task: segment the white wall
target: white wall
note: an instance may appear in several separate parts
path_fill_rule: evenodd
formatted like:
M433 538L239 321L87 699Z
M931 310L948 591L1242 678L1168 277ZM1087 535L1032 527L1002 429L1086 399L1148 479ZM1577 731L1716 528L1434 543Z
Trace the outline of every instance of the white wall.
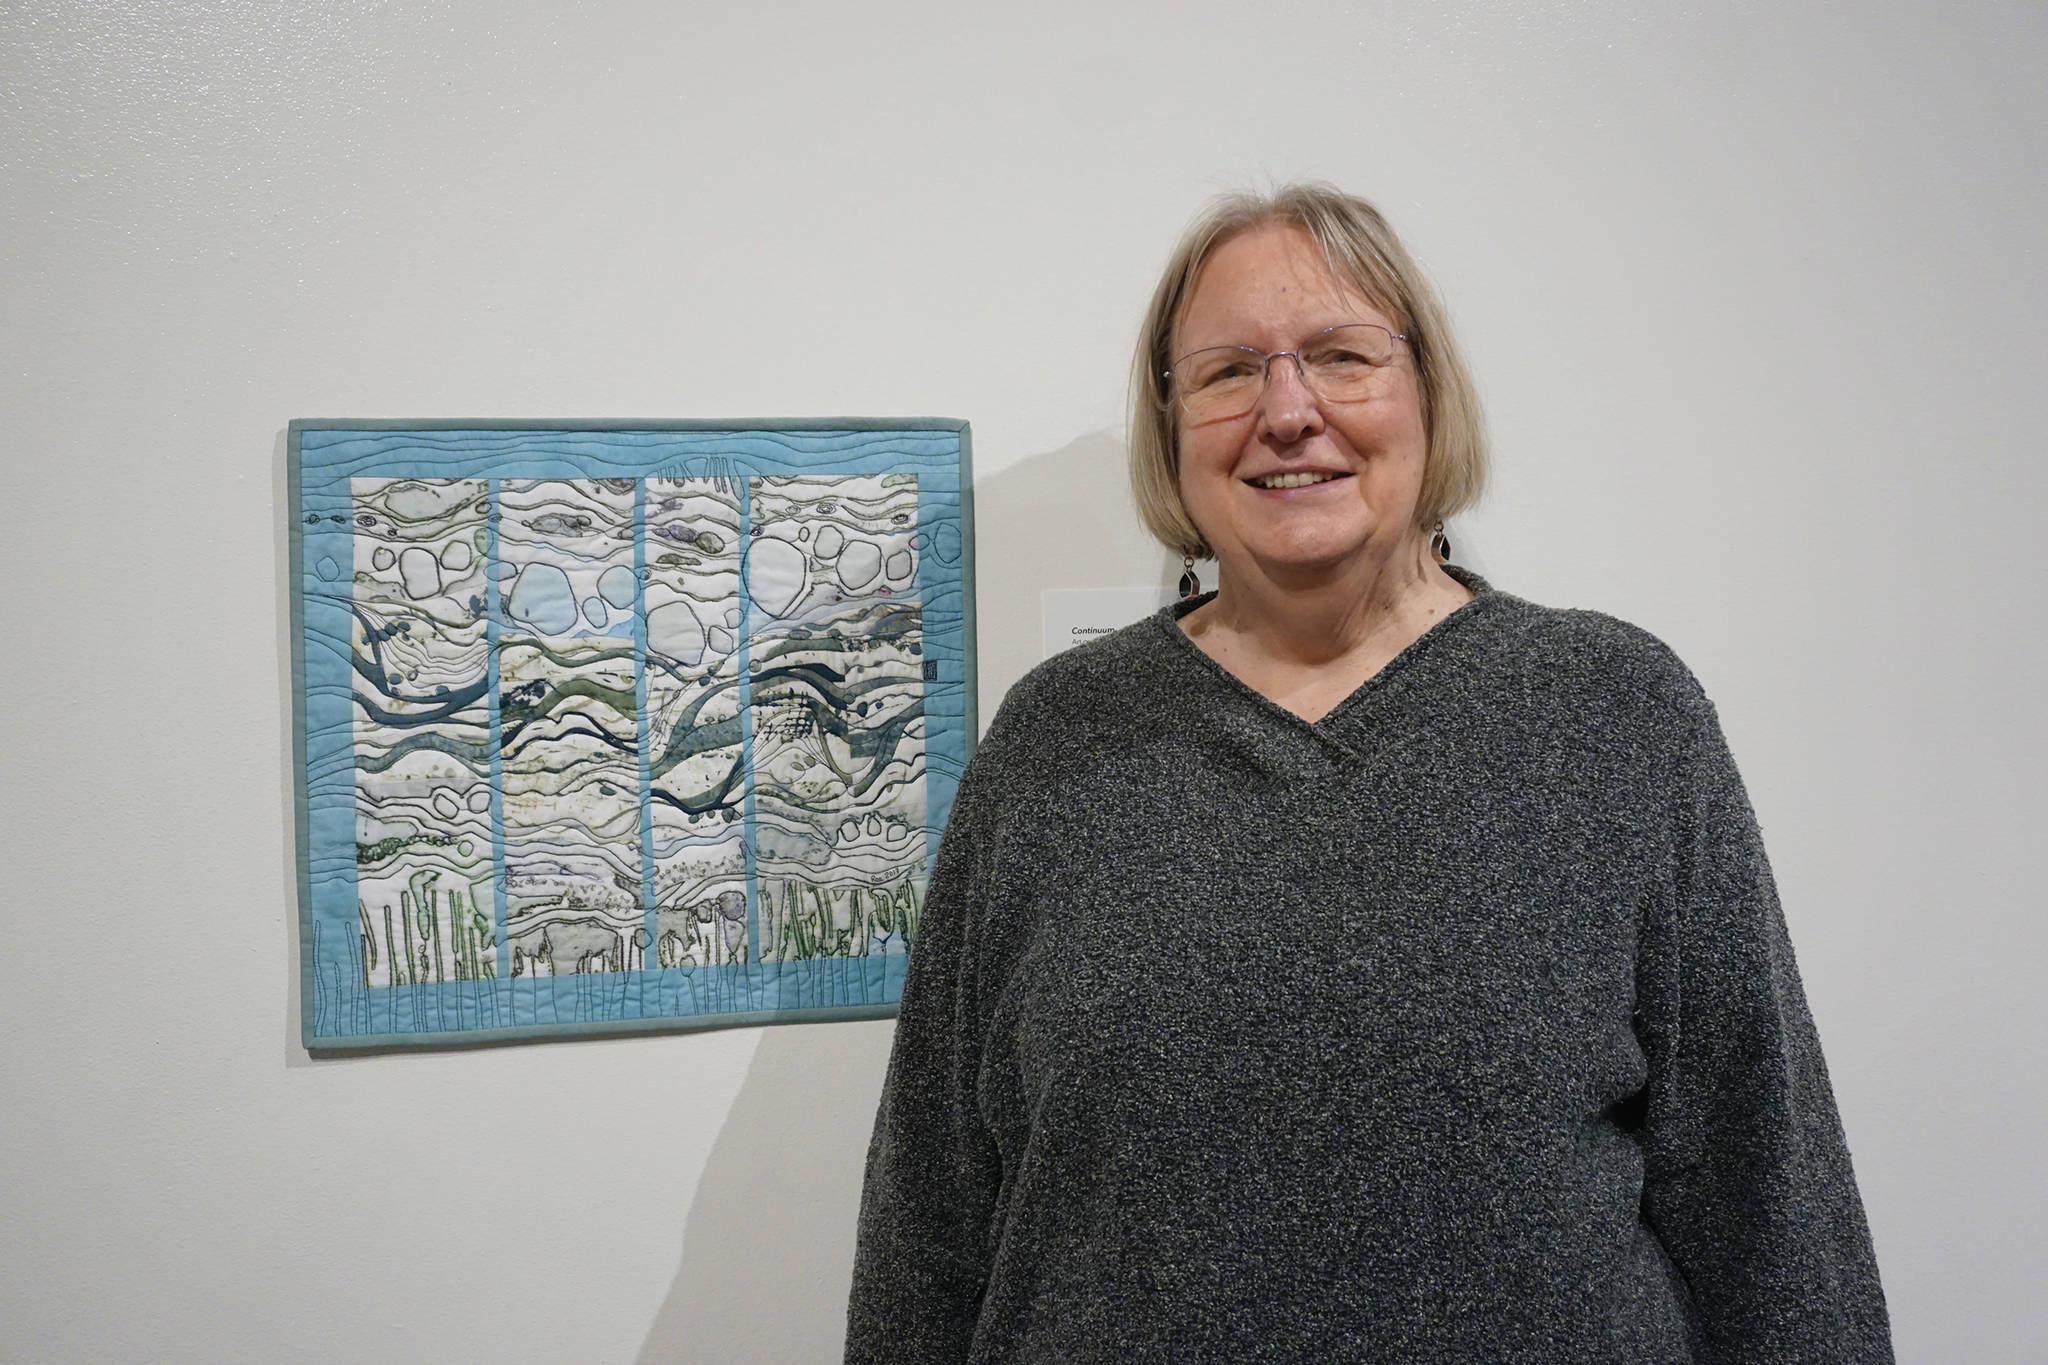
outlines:
M2043 915L2041 447L2045 410L2043 118L2048 15L2039 5L1521 3L925 5L17 2L0 9L0 385L6 678L0 1108L0 1356L22 1360L826 1361L836 1358L860 1165L892 1025L804 1026L313 1062L295 1044L281 433L289 417L945 415L971 419L980 477L983 716L1035 656L1040 588L1165 581L1167 557L1139 541L1116 468L1126 345L1169 240L1210 191L1261 176L1323 175L1379 198L1445 287L1491 407L1501 461L1494 497L1455 531L1463 558L1521 596L1613 610L1666 636L1716 694L1767 832L1856 1158L1906 1361L2020 1361L2043 1333Z

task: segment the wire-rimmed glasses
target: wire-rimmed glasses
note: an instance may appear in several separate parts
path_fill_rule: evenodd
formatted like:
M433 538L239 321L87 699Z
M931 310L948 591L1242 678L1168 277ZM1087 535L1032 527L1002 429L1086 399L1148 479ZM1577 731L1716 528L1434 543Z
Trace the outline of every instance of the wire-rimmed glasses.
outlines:
M1408 338L1377 324L1353 323L1330 327L1308 338L1292 351L1263 352L1251 346L1206 347L1178 358L1163 374L1188 421L1196 424L1240 417L1255 407L1265 387L1272 362L1284 356L1293 360L1305 386L1321 400L1340 403L1360 401L1372 395L1382 374L1399 356L1397 344Z

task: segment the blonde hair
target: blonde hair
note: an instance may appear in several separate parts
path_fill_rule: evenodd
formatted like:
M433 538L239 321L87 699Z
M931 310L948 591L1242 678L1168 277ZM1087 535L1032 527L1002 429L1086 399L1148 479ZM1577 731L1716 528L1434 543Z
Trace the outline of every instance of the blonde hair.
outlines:
M1417 513L1420 526L1431 526L1473 505L1485 487L1489 458L1481 408L1442 305L1423 273L1373 204L1320 182L1288 184L1270 193L1235 193L1217 199L1187 230L1169 260L1147 310L1134 358L1129 419L1130 478L1139 514L1148 531L1175 553L1209 559L1211 550L1188 514L1179 489L1176 408L1168 379L1173 331L1202 266L1218 246L1247 229L1274 222L1298 224L1316 240L1333 275L1356 288L1404 332L1415 363L1428 448Z

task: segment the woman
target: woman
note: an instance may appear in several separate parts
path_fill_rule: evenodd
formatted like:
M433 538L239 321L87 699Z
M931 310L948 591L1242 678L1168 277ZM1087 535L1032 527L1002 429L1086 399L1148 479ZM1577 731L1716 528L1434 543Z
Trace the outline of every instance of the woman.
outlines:
M1188 558L1215 558L1218 588L1044 663L1013 688L967 770L935 868L868 1163L850 1317L848 1361L1889 1361L1885 1306L1842 1132L1752 811L1708 700L1684 665L1650 634L1603 614L1538 607L1443 559L1441 522L1477 497L1485 472L1478 411L1438 302L1380 215L1362 201L1310 185L1221 203L1191 230L1163 276L1140 343L1131 441L1139 506L1151 531Z

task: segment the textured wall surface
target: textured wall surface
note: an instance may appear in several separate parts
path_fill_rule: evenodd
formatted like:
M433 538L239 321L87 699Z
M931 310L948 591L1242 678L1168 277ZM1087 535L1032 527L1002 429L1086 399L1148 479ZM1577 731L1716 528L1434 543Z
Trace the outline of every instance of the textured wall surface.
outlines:
M2042 1332L2043 1008L2040 554L2048 205L2040 171L2047 14L2037 5L1524 4L845 6L17 2L0 12L0 430L5 432L6 848L0 900L11 966L0 992L0 1358L27 1360L827 1361L836 1358L859 1172L892 1024L841 1024L311 1062L296 1045L281 446L292 416L959 416L973 421L980 530L982 716L1036 655L1041 588L1166 582L1175 565L1139 540L1117 463L1127 345L1168 242L1207 194L1253 180L1318 174L1377 197L1441 281L1495 421L1501 470L1491 500L1454 530L1464 560L1524 597L1608 609L1664 635L1715 694L1766 830L1869 1207L1904 1360L2018 1361Z

